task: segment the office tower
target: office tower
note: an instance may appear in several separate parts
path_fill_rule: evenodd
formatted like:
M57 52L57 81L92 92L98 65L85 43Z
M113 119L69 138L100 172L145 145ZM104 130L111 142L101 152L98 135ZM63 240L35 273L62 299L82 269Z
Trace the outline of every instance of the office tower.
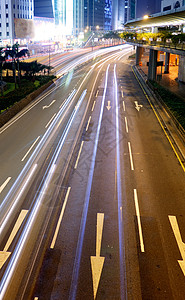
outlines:
M141 18L145 15L150 15L161 11L161 0L137 0L136 3L136 18Z
M28 37L32 35L32 22L28 22L33 19L34 8L33 4L33 0L28 0L30 1L24 0L20 1L12 0L1 0L0 3L0 38L4 43L11 44L13 43L15 38L30 38Z

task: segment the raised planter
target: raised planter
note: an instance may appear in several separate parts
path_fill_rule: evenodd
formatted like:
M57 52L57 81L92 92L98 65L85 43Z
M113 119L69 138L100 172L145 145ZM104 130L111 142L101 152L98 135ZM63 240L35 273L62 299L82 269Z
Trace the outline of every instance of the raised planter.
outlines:
M53 80L50 81L33 92L18 102L17 102L11 107L2 113L0 115L0 127L1 127L5 124L11 119L24 108L38 96L46 89L53 84Z

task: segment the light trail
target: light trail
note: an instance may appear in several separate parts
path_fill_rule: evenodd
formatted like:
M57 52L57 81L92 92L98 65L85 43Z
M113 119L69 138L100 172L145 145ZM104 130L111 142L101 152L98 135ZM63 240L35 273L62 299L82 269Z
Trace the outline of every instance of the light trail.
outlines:
M116 112L116 153L117 173L117 189L118 209L118 218L119 238L119 248L120 268L120 292L121 300L126 299L127 299L127 295L125 298L125 294L127 293L126 284L126 278L125 259L125 255L123 239L124 233L123 229L122 216L122 181L121 177L120 160L120 147L119 126L119 117L118 90L117 82L116 67L116 63L114 66L114 82L115 92Z
M105 101L106 91L107 91L108 73L110 65L108 65L106 72L106 77L103 96L102 101L100 113L97 130L94 146L92 158L92 161L89 173L87 187L85 197L83 210L80 227L78 241L75 258L72 277L70 290L69 297L70 300L75 300L76 298L77 286L79 274L80 264L81 259L83 242L84 238L85 229L86 225L87 215L89 204L91 189L94 171L96 156L99 138L100 131L102 120Z

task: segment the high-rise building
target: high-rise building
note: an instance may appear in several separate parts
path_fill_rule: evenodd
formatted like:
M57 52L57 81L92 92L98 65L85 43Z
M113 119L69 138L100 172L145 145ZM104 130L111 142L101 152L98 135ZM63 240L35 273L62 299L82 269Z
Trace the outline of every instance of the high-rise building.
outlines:
M54 4L52 0L34 0L34 16L39 17L50 18L54 18Z
M84 27L88 27L92 29L90 30L95 30L97 25L100 29L104 29L104 16L105 4L105 0L84 0ZM108 1L106 2L110 2L112 1Z
M113 30L121 29L123 27L125 16L125 0L113 0L112 5L112 26Z
M30 1L24 0L20 1L12 0L1 0L0 3L0 39L6 43L10 43L10 44L14 43L15 38L26 38L29 33L29 28L31 31L31 23L30 23L26 21L33 20L33 16L34 10L33 0L28 0Z
M108 31L112 30L112 0L105 0L104 16L104 30Z
M161 0L137 0L136 3L136 18L141 18L145 15L149 15L160 12L161 10Z

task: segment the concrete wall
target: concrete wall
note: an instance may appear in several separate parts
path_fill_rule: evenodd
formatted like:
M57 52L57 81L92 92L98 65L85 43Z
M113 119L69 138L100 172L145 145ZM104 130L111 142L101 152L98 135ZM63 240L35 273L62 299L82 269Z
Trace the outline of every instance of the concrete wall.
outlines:
M185 56L180 55L179 58L179 65L178 76L178 80L185 83Z

